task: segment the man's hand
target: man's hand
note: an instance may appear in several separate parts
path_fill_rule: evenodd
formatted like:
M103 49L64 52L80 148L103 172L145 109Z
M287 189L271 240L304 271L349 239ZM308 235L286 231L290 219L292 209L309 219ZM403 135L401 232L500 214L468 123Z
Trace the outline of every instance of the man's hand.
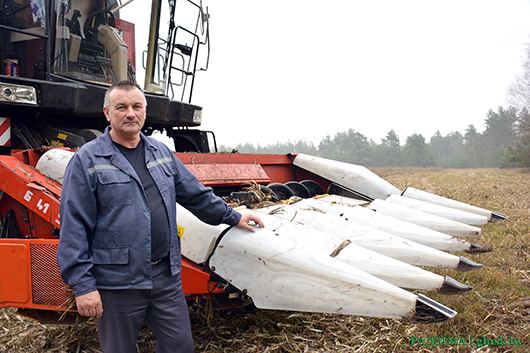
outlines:
M264 225L262 221L259 217L252 213L242 213L242 216L237 226L239 228L245 229L251 232L255 232L255 229L250 225L249 224L250 221L252 221L261 228L264 228Z
M102 316L103 310L101 299L99 292L97 291L90 292L86 294L76 297L76 305L80 315L90 317L95 317L99 318Z

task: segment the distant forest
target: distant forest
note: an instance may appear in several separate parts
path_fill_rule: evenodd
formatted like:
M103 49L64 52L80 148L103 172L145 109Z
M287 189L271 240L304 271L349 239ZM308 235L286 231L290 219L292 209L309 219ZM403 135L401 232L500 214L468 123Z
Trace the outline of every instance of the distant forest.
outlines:
M526 49L526 56L523 62L523 73L515 78L508 90L507 97L510 106L506 108L498 107L496 111L490 108L485 120L485 130L480 134L472 124L463 133L455 131L444 136L438 131L428 140L420 134L408 135L403 145L394 130L390 130L379 145L353 129L338 133L333 137L327 136L316 147L312 142L302 141L287 141L265 146L255 146L249 143L232 146L221 145L219 151L238 151L242 153L264 153L268 154L303 153L370 167L398 166L403 167L408 166L423 167L440 166L446 168L520 167L530 167L530 44Z
M463 134L456 131L443 136L439 131L427 140L422 134L413 134L407 137L403 145L394 130L390 130L379 145L353 129L338 133L333 137L327 136L316 147L312 142L302 141L279 143L265 146L255 146L249 143L232 146L220 146L220 151L229 151L236 150L242 153L264 153L268 154L303 153L365 166L411 166L422 167L441 166L445 168L508 167L519 167L530 166L530 113L525 107L520 110L512 106L506 109L499 107L497 111L490 110L485 121L486 129L481 133L471 124Z

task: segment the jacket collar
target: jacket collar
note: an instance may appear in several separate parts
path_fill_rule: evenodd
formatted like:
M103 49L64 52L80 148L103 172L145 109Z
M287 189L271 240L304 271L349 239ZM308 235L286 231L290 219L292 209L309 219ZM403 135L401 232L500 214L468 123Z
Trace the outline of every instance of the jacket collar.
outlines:
M111 156L118 152L118 151L109 133L112 127L108 126L107 127L102 135L96 139L95 144L95 155L103 157L107 156ZM157 149L150 139L149 139L140 131L140 137L144 144L145 150L153 152L157 150Z

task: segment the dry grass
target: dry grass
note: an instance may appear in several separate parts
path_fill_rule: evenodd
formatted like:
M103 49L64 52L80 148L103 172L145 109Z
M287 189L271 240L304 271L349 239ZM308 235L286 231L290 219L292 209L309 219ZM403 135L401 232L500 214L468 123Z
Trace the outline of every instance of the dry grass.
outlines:
M373 170L379 175L400 189L410 186L507 214L509 218L503 222L489 224L483 227L483 236L475 241L495 248L493 252L477 255L465 255L472 260L484 264L483 268L470 272L458 272L438 269L437 273L449 275L459 281L474 287L473 291L460 296L446 296L430 293L425 294L460 313L453 319L442 324L420 325L394 320L262 310L249 306L240 309L208 311L202 303L192 305L190 309L196 352L447 352L530 352L530 268L528 260L530 249L530 217L530 174L524 170L508 170L486 169L461 170L393 168ZM46 326L12 314L14 309L3 309L0 314L1 331L0 352L99 352L96 326L93 320L75 327ZM519 348L513 345L476 347L476 338L492 340L515 338L523 342ZM138 345L138 352L154 352L154 340L148 330L142 330ZM446 338L446 345L410 345L413 337L422 338L427 344L430 337ZM449 344L448 338L456 338L459 343L465 340L466 345ZM470 338L475 344L472 348L468 345Z

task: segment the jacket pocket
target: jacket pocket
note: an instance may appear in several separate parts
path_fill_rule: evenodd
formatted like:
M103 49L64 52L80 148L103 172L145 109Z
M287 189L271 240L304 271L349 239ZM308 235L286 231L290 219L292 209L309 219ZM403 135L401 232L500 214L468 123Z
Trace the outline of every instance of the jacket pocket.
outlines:
M120 206L132 204L132 185L131 178L123 172L118 170L102 170L97 173L99 184L98 195L98 199L102 207Z
M92 256L93 264L92 272L96 280L97 286L124 286L130 284L131 280L130 276L129 253L129 247L121 247L119 248L94 248Z
M162 170L162 174L158 174L163 176L164 183L161 186L161 192L167 190L169 190L174 193L175 177L178 173L176 168L173 163L164 163L159 166Z
M172 163L165 163L161 164L161 167L167 176L172 178L173 177L177 174L177 170L174 164Z
M120 247L118 248L95 248L93 251L93 264L103 264L107 265L112 264L129 264L129 247Z

